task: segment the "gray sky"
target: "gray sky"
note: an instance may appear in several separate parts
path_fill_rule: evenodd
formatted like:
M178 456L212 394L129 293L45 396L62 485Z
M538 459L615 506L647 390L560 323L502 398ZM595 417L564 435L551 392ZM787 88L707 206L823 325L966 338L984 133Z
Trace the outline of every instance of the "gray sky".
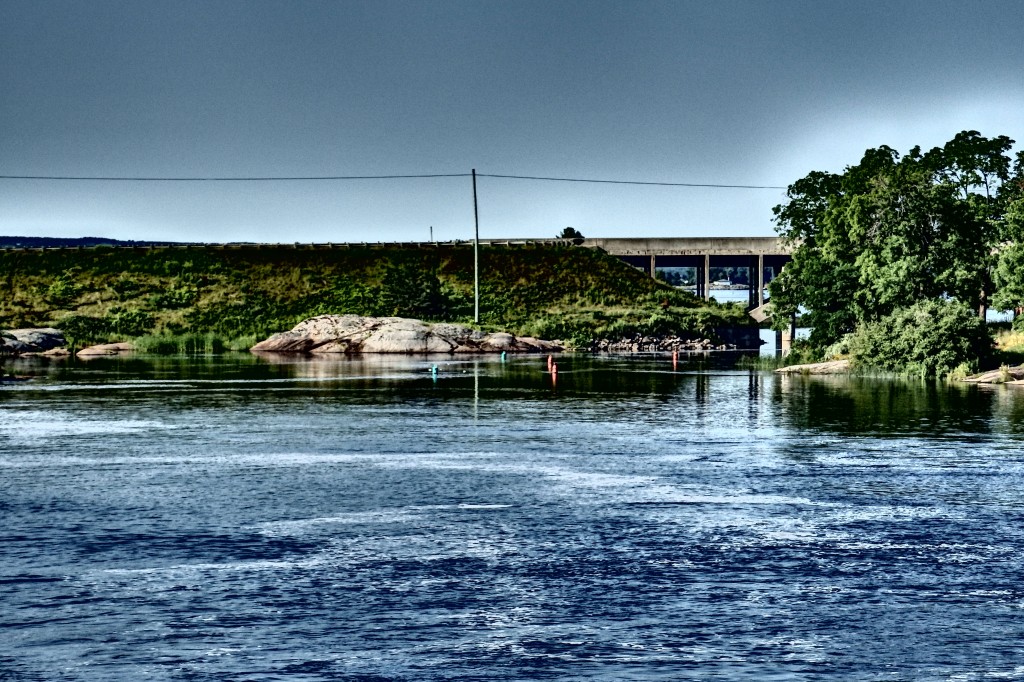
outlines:
M0 0L0 175L203 176L364 175L477 172L501 174L784 186L813 170L839 171L870 147L929 148L967 128L1024 141L1024 10L1018 0L863 0L836 3L823 0L627 2L491 1L456 2L312 1ZM473 236L472 193L468 177L393 181L158 184L0 180L0 234L220 241L379 241L427 239L431 224L438 240ZM772 235L771 207L785 198L781 190L634 187L480 178L481 237L551 236L569 224L589 236Z

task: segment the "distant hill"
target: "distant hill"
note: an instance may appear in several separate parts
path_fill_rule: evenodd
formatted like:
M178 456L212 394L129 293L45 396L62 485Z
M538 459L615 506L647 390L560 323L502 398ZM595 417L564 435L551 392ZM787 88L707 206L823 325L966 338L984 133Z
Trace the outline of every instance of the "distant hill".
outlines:
M50 237L6 236L0 236L0 248L61 248L81 246L85 247L102 245L121 246L162 246L180 244L181 242L128 241L99 237L88 237L72 238Z

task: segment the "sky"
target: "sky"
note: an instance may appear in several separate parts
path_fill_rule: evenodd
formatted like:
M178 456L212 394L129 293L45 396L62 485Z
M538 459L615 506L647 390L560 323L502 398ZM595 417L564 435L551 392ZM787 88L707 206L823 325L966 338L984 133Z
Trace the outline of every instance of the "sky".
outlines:
M774 235L771 208L786 200L783 188L813 170L840 172L870 148L886 144L901 151L941 145L963 129L1024 141L1024 13L1018 0L836 0L516 1L138 0L0 0L0 176L245 177L484 174L774 187L769 189L612 185L478 177L480 238L552 237L569 225L592 237ZM124 182L0 179L0 235L226 242L362 242L472 239L474 230L472 182L466 177L328 181L222 182Z

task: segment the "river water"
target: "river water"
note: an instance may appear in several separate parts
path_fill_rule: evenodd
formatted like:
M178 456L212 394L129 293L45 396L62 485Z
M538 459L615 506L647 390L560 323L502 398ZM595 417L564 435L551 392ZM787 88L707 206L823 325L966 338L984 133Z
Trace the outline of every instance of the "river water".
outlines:
M623 358L561 357L555 386L542 358L285 360L226 356L200 359L127 359L13 367L38 379L0 390L0 680L1024 680L1024 390L869 379L784 377L685 358L675 369L667 356Z

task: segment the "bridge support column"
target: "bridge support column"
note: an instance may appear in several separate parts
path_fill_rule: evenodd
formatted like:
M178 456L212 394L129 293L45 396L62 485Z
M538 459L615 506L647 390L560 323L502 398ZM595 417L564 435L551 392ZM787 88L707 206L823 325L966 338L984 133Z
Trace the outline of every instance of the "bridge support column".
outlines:
M796 317L792 316L790 323L789 328L783 331L776 331L776 357L785 357L791 352L792 344L796 337Z
M710 299L710 286L711 282L710 277L710 255L706 254L704 257L703 276L703 297L706 302Z
M758 299L757 303L759 307L765 303L765 290L764 267L764 255L759 253L758 258L757 271L758 293Z
M748 268L748 308L753 309L759 307L763 302L763 255L750 256Z
M656 257L653 253L650 257L650 273L651 277L656 279Z

